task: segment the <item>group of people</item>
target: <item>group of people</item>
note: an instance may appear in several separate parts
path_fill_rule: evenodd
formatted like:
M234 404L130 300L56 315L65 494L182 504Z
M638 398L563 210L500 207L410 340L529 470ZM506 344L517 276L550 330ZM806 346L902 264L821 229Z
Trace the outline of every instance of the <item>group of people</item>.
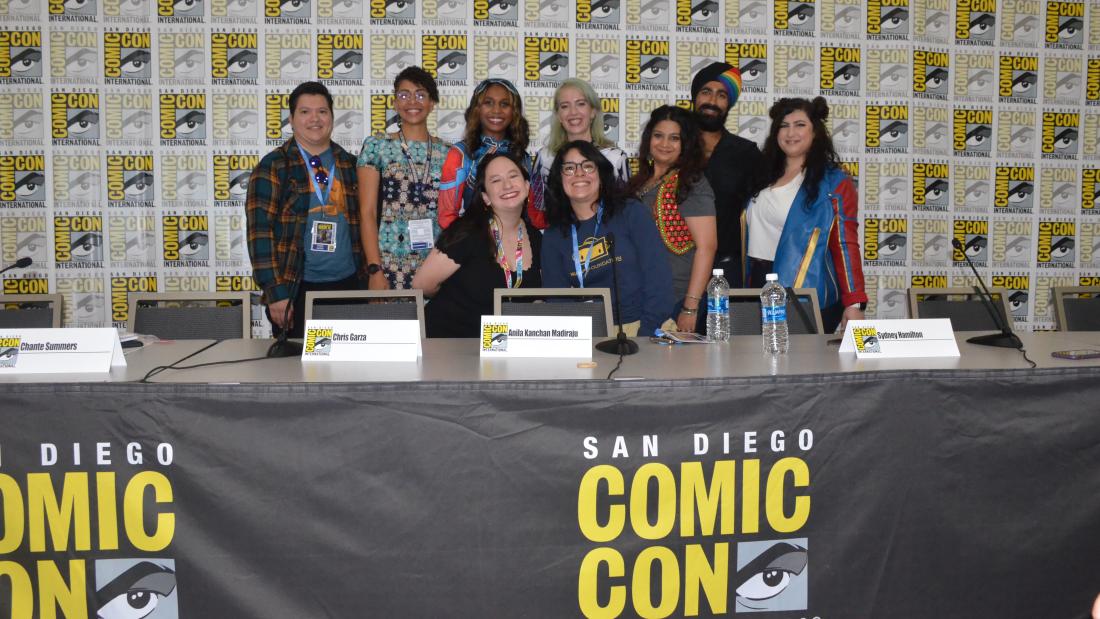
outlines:
M861 317L866 303L857 230L857 191L840 165L825 123L829 109L824 99L780 99L770 110L772 125L763 149L725 129L726 118L742 91L739 71L718 61L697 72L691 85L693 111L667 105L653 109L640 140L637 167L632 173L627 155L605 136L600 98L584 80L566 79L556 91L549 140L531 156L522 96L509 80L489 78L476 87L466 110L464 139L452 146L429 133L428 118L440 99L435 79L420 67L407 67L394 80L394 106L401 121L397 133L366 137L357 160L332 140L332 96L320 82L301 83L288 98L293 137L263 158L250 176L246 211L253 272L275 334L302 335L306 291L419 288L429 300L425 312L428 337L477 337L481 315L491 314L494 288L611 288L616 322L630 335L648 335L659 329L702 332L705 324L706 288L713 268L722 268L731 287L762 287L766 273L776 272L783 286L816 289L827 330Z

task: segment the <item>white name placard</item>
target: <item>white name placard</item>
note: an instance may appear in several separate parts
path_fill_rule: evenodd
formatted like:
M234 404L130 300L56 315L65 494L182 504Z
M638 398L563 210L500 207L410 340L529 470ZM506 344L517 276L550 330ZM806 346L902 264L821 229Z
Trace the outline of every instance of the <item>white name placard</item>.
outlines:
M310 320L305 326L302 360L312 362L351 361L365 362L370 361L415 361L421 356L421 338L419 322L415 320Z
M956 357L960 355L949 319L898 319L894 320L857 320L848 322L839 351L843 353L855 352L858 359L916 358L921 357Z
M0 329L0 373L56 374L67 373L108 373L112 367L126 365L117 330L113 328L59 328L55 329Z
M592 319L587 317L506 316L481 316L481 336L478 343L481 357L492 358L523 357L549 357L592 358Z

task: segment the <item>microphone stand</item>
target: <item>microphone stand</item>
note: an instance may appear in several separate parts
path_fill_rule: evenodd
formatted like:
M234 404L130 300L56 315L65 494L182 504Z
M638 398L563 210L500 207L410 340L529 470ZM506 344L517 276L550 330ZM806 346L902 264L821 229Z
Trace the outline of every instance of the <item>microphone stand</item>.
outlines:
M611 260L613 280L614 304L615 313L619 318L618 330L616 338L606 340L595 345L596 350L604 353L622 356L636 354L639 349L637 343L628 338L622 328L622 319L617 280L616 257L614 243L614 234L608 233L607 238Z
M303 351L303 346L302 342L288 341L290 328L289 319L291 309L293 308L300 282L296 280L293 284L288 302L284 312L283 328L276 340L269 348L266 354L267 358L275 358L301 356ZM300 320L303 317L295 317Z
M979 296L1000 332L992 334L971 337L966 342L978 345L1022 349L1022 342L1012 331L1008 324L1002 322L1000 314L993 305L992 296L972 261L966 253L961 241L956 238L951 240L953 247L963 255L965 260L971 269L981 287L975 286L973 291Z

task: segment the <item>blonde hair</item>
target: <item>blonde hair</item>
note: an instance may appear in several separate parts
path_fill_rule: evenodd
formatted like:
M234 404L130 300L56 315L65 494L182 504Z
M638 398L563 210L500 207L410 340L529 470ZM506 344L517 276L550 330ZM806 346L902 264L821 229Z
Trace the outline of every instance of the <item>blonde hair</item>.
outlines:
M600 98L589 83L579 78L570 78L563 81L554 92L554 112L550 121L550 133L547 146L552 154L556 154L566 143L570 141L557 115L560 94L566 87L571 87L580 91L588 103L596 112L590 127L592 142L597 148L604 148L616 145L605 136L603 125L603 112Z

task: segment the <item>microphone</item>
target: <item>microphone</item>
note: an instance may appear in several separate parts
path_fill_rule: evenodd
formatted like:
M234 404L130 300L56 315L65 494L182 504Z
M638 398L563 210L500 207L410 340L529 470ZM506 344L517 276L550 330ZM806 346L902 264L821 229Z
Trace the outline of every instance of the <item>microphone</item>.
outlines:
M18 260L14 263L0 270L0 274L16 268L25 268L31 265L33 261L31 257L23 257Z
M957 238L952 238L952 244L955 249L961 252L978 281L981 287L975 286L974 291L979 296L994 322L1000 333L971 337L966 342L979 345L1021 349L1023 344L1020 340L1012 331L1009 325L1002 321L1001 316L993 305L992 296L975 266L966 253L964 246Z
M300 280L295 280L291 286L291 292L284 312L283 323L284 327L278 336L276 340L269 348L266 354L267 358L275 358L301 356L303 349L303 343L288 340L290 328L289 317L295 301L298 289L300 285ZM303 317L296 316L295 319L303 319Z
M617 279L616 256L614 242L614 234L609 232L606 237L608 243L611 260L613 281L614 314L619 317L617 337L596 344L595 348L601 352L622 356L636 354L639 349L637 344L628 338L622 328L622 318Z

